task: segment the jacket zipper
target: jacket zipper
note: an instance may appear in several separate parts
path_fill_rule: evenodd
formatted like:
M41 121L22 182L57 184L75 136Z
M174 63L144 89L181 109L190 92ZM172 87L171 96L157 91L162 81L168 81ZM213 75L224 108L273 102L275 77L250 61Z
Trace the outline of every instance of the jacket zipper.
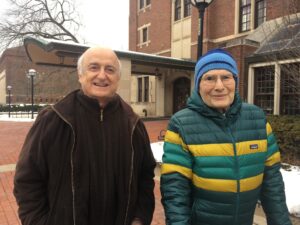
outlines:
M100 112L100 122L103 122L103 109L101 107Z
M230 128L228 126L228 129L232 142L234 150L235 163L235 167L237 175L237 197L236 201L237 203L235 209L235 223L233 224L237 224L237 220L239 211L239 207L238 207L240 199L240 182L239 165L238 158L237 154L236 143L233 136Z
M73 126L57 111L52 105L52 109L58 114L61 119L69 125L72 131L73 137L73 145L72 145L70 158L71 164L71 182L72 196L72 200L73 216L73 220L74 224L72 225L76 225L76 217L75 200L75 193L74 176L74 167L73 156L75 145L75 132Z
M137 124L138 120L137 118L133 126L131 133L131 144L132 148L131 165L130 178L129 182L128 195L128 200L127 204L125 217L124 224L125 225L127 224L128 214L130 202L131 194L131 188L133 173L133 169L134 165L133 167L134 161L133 163L134 158L134 154L133 139L133 133Z

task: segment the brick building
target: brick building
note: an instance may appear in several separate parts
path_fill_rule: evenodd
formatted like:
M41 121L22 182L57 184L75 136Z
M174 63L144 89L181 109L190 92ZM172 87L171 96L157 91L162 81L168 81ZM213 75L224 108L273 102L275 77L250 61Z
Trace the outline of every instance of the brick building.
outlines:
M223 48L232 53L238 64L239 73L239 92L244 100L261 106L269 114L300 114L300 53L300 0L214 0L205 10L203 33L203 52L216 47ZM190 4L190 0L130 0L129 37L129 50L187 59L196 60L197 50L197 39L199 27L198 10ZM164 86L173 86L174 90L177 82L190 91L193 77L187 77L183 74ZM173 90L173 95L169 95L170 99L178 98ZM140 78L147 77L147 74L141 74ZM279 81L284 79L284 83Z
M38 72L34 80L34 102L37 104L51 104L56 102L70 91L79 87L76 70L77 69L65 67L39 65L32 63L28 57L23 46L19 47L10 48L4 51L0 59L0 104L7 104L7 87L9 84L12 88L11 92L12 96L11 100L12 104L21 104L31 103L31 81L27 76L29 69L34 69Z
M268 114L300 114L300 0L214 0L206 10L204 21L203 44L203 52L215 47L224 48L232 53L238 64L239 73L239 92L244 100L261 106ZM197 52L198 12L196 8L191 5L189 0L130 0L129 37L129 52L117 52L122 62L123 73L120 93L133 107L139 115L152 116L169 116L183 107L193 87L194 80L193 71ZM28 69L33 68L39 73L35 81L35 103L53 103L78 86L77 78L75 70L77 58L88 46L52 40L41 40L29 38L25 42L26 53L23 48L15 48L6 50L0 58L0 104L6 101L6 85L12 85L13 103L30 102L30 88L29 81L26 75ZM26 54L34 57L31 61L27 58Z

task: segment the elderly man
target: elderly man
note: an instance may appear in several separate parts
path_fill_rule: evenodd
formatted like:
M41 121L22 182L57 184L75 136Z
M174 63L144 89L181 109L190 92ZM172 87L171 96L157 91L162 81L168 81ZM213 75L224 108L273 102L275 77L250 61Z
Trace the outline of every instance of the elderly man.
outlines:
M116 93L120 79L120 62L114 52L110 49L94 47L85 51L78 61L78 71L81 90L74 91L52 107L42 111L39 115L28 134L21 152L17 165L14 183L14 192L19 208L19 216L23 225L122 225L147 225L151 223L154 207L153 181L155 162L151 150L148 135L142 122L129 106Z
M226 52L220 49L216 49L209 52L198 61L195 70L195 89L188 101L187 108L180 111L171 118L165 138L161 182L162 200L165 209L167 225L252 225L256 203L260 199L267 217L268 225L291 225L285 199L284 185L280 171L280 153L270 126L267 122L263 111L256 106L241 102L237 89L238 72L235 60Z

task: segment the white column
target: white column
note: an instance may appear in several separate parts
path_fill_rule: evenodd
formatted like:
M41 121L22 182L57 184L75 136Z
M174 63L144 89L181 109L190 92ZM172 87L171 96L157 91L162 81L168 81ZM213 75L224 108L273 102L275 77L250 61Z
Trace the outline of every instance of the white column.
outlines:
M274 80L274 110L273 114L275 115L279 115L280 113L280 87L281 73L280 66L277 62L275 65Z
M131 61L126 59L122 59L124 58L120 59L122 65L121 69L121 78L119 84L118 93L123 99L125 101L130 104L131 96Z
M156 80L156 107L155 105L156 111L156 116L165 116L165 107L164 109L165 101L165 75L166 75L164 71L162 75L159 79L157 77Z
M247 101L248 103L253 104L254 102L254 67L252 67L250 66L248 70L248 90Z

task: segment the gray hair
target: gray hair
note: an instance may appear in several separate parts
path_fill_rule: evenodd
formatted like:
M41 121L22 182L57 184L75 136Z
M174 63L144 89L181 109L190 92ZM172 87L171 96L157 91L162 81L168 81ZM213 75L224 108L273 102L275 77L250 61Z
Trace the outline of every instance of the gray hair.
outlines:
M77 63L77 71L79 76L81 76L84 72L83 66L84 56L85 54L84 53L78 58ZM117 62L119 66L119 76L121 76L122 65L121 62L117 56Z
M82 75L84 71L83 70L83 62L84 54L83 54L78 58L77 65L77 71L79 76L81 76Z

